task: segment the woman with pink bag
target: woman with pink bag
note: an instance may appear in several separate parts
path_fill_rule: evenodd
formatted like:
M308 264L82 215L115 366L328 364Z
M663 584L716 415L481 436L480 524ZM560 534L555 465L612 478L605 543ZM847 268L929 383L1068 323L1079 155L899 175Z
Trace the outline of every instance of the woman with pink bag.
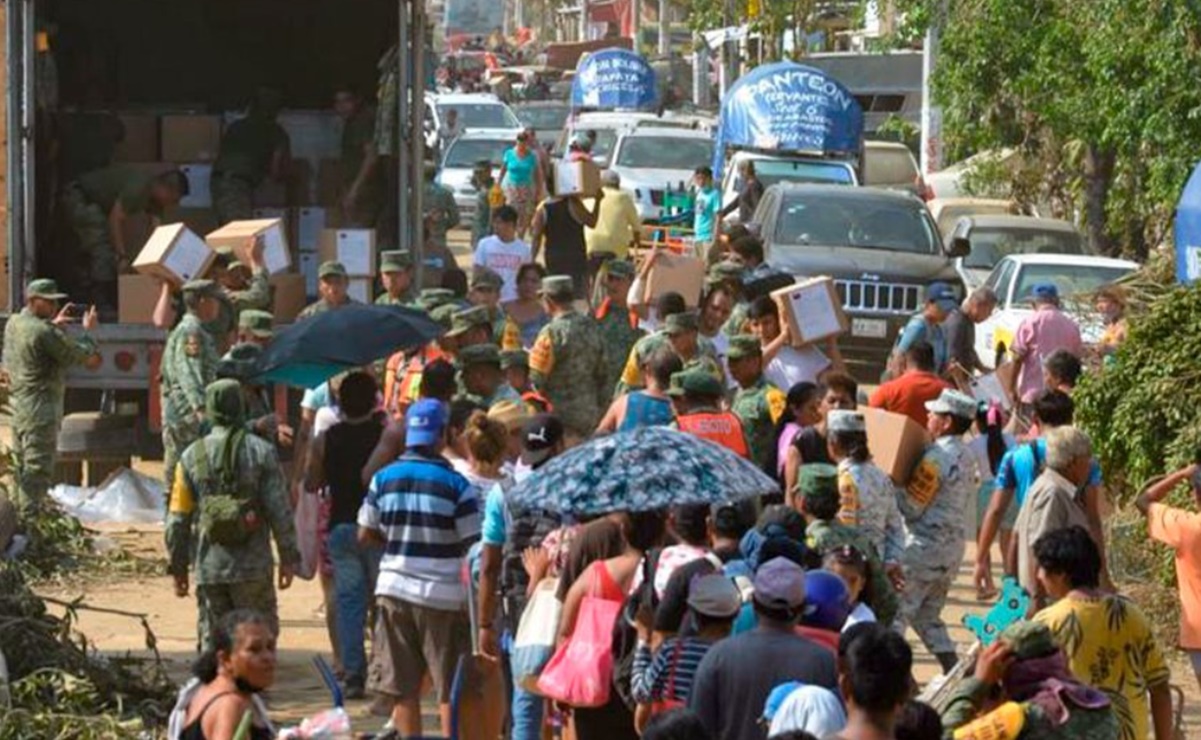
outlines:
M617 557L595 562L586 569L572 585L564 602L560 630L560 646L540 677L539 686L543 693L555 698L577 696L588 702L587 706L575 705L572 710L572 723L576 740L637 740L632 714L612 687L613 661L611 646L613 628L627 594L646 552L662 543L666 528L666 511L632 512L624 528L627 550Z

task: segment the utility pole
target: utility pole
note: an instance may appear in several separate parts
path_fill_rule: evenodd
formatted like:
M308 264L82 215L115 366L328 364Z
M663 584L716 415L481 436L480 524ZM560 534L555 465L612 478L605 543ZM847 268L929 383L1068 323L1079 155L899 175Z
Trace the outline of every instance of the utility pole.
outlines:
M659 16L658 37L658 53L662 56L667 56L670 52L670 29L668 20L669 6L668 0L659 0L658 11Z
M398 141L395 153L397 165L398 230L397 235L400 246L408 246L414 256L416 281L419 286L423 277L425 254L423 217L424 153L425 72L426 20L423 0L398 0L397 95L397 121Z
M929 26L924 40L922 73L921 145L920 160L922 175L926 176L943 168L941 135L942 115L941 108L934 103L931 83L936 66L942 26L946 21L948 6L947 0L942 0Z

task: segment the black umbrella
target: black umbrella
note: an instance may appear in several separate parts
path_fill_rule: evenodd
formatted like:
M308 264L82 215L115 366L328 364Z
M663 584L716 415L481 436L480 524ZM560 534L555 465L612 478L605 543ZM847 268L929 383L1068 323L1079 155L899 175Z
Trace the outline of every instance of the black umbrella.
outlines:
M356 303L321 313L288 326L276 334L263 353L261 364L262 379L291 385L314 388L340 372L368 365L391 355L399 350L420 347L443 333L443 328L421 311L393 306L362 305Z

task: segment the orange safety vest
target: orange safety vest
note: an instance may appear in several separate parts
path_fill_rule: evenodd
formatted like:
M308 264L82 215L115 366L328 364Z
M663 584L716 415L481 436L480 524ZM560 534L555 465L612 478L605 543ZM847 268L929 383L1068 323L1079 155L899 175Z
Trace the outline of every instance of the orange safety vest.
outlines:
M402 419L408 407L417 396L423 371L427 364L446 357L445 353L434 342L424 348L405 365L405 356L403 352L398 352L389 358L386 369L384 395L386 409L393 418ZM403 377L400 377L403 369Z
M599 321L603 320L608 313L614 309L611 298L605 298L595 312L595 319ZM627 308L615 310L624 310L627 315L627 320L631 328L636 330L639 326L639 320L637 314L631 310Z
M737 416L730 412L698 412L679 416L676 420L679 430L699 437L723 446L741 456L749 459L750 455L741 422Z

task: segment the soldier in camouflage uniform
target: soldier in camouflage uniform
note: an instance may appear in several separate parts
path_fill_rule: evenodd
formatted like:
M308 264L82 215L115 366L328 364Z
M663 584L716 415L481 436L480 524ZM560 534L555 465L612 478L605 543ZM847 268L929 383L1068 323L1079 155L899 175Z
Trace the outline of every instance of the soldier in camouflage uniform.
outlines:
M246 420L245 429L274 445L282 441L280 432L288 427L279 423L272 407L270 394L267 387L256 382L263 348L256 344L243 343L234 345L219 361L216 374L218 379L234 379L242 385ZM287 434L289 440L291 433L288 429Z
M241 312L238 322L238 328L237 343L241 344L248 343L264 348L269 344L273 336L274 317L270 312L252 309Z
M496 338L493 332L494 322L486 306L473 306L465 309L458 310L453 313L451 327L443 337L453 342L455 354L468 347L480 344L496 344Z
M199 615L198 628L203 650L208 649L212 625L226 613L244 607L268 614L277 635L279 626L273 570L272 538L279 553L278 588L287 590L300 559L293 519L285 483L272 445L246 432L242 388L236 380L224 379L212 383L205 391L207 415L213 426L212 431L185 449L171 487L165 536L177 596L187 596L190 568L194 568ZM238 545L217 544L206 526L205 497L225 494L253 502L253 512L242 519L248 532L246 540ZM237 491L220 490L217 485L224 472L236 481Z
M460 392L457 398L470 400L487 409L502 401L510 401L521 404L520 394L513 390L505 380L502 369L501 352L495 344L486 343L474 345L459 351L456 361L459 377Z
M659 330L637 340L626 359L614 396L645 388L645 381L641 369L655 352L666 345L672 347L681 358L686 370L700 368L710 372L724 384L724 372L713 343L699 334L699 319L695 311L689 311L684 314L672 314L665 317ZM676 327L677 340L672 343L668 327ZM681 349L689 349L691 344L692 350L681 354Z
M83 362L97 353L96 345L88 333L98 324L95 308L89 309L82 318L84 334L77 338L70 336L62 329L69 321L70 304L60 310L59 304L65 297L52 279L31 280L25 291L26 307L9 319L4 331L3 364L8 377L13 449L17 459L16 478L16 504L19 509L38 506L44 501L52 479L58 432L62 418L66 374L70 367Z
M499 344L504 335L507 321L507 317L500 305L500 299L503 282L503 278L493 270L484 266L475 266L472 270L468 298L472 305L486 308L491 324L493 341Z
M966 530L966 502L975 489L977 476L972 458L962 440L975 418L977 405L974 399L955 390L944 390L939 398L926 404L929 415L927 427L935 441L928 446L898 502L908 533L902 564L906 582L900 614L894 626L902 635L907 624L912 626L926 647L938 660L944 671L950 671L959 662L941 613L964 553Z
M530 353L530 380L536 390L546 396L569 432L585 440L593 433L604 409L610 390L604 387L608 374L604 342L594 319L576 312L573 305L575 287L571 276L554 275L543 278L541 291L546 312L552 317L550 323L541 330Z
M749 333L748 316L749 306L743 286L744 267L736 262L725 260L710 267L707 276L707 283L711 286L719 286L728 293L733 301L732 310L721 331L729 337Z
M628 306L628 292L634 276L634 264L623 260L611 260L607 265L605 283L606 297L597 308L594 315L602 334L608 360L607 390L615 388L620 380L626 360L634 346L646 334L639 326L638 316Z
M423 209L430 228L427 240L443 250L448 249L447 232L460 224L461 218L459 210L451 190L435 182L435 165L427 160L425 167L425 178L423 198Z
M161 360L162 432L164 451L164 479L169 488L174 479L175 466L182 451L202 436L204 422L204 394L206 386L214 379L219 357L212 337L202 324L215 318L219 309L217 284L210 280L193 280L183 286L185 314L168 336Z
M336 309L356 302L347 293L349 279L345 268L340 262L328 261L321 263L318 269L318 283L319 299L302 310L297 317L297 321L309 318L323 312Z
M495 182L492 173L491 163L487 160L481 160L475 163L471 180L471 184L476 190L476 209L472 225L471 244L473 248L485 237L492 234L492 203L491 192Z
M834 550L849 545L859 551L869 563L870 577L866 590L870 592L870 604L879 622L887 625L897 616L899 606L897 594L885 571L874 545L861 529L841 524L836 517L839 507L838 472L833 465L813 463L800 466L798 473L797 496L808 522L805 535L807 548L819 558Z
M253 218L253 193L267 176L282 182L287 172L290 143L288 135L276 120L283 100L277 91L261 88L250 105L247 116L229 125L222 135L219 154L213 165L210 183L210 189L213 208L221 226L231 221Z
M1048 627L1038 622L1018 622L1005 629L997 640L977 657L974 675L959 682L942 713L944 740L1115 740L1120 737L1120 727L1111 703L1106 695L1074 678Z
M727 355L730 373L739 385L731 403L731 409L740 419L750 444L751 458L761 469L767 471L771 451L776 442L776 426L787 405L786 394L767 381L763 374L763 363L762 350L757 338L751 335L738 335L730 339Z
M409 250L393 250L383 252L380 257L379 273L384 292L375 299L375 305L406 306L412 306L413 298L411 289L413 278L413 262Z

